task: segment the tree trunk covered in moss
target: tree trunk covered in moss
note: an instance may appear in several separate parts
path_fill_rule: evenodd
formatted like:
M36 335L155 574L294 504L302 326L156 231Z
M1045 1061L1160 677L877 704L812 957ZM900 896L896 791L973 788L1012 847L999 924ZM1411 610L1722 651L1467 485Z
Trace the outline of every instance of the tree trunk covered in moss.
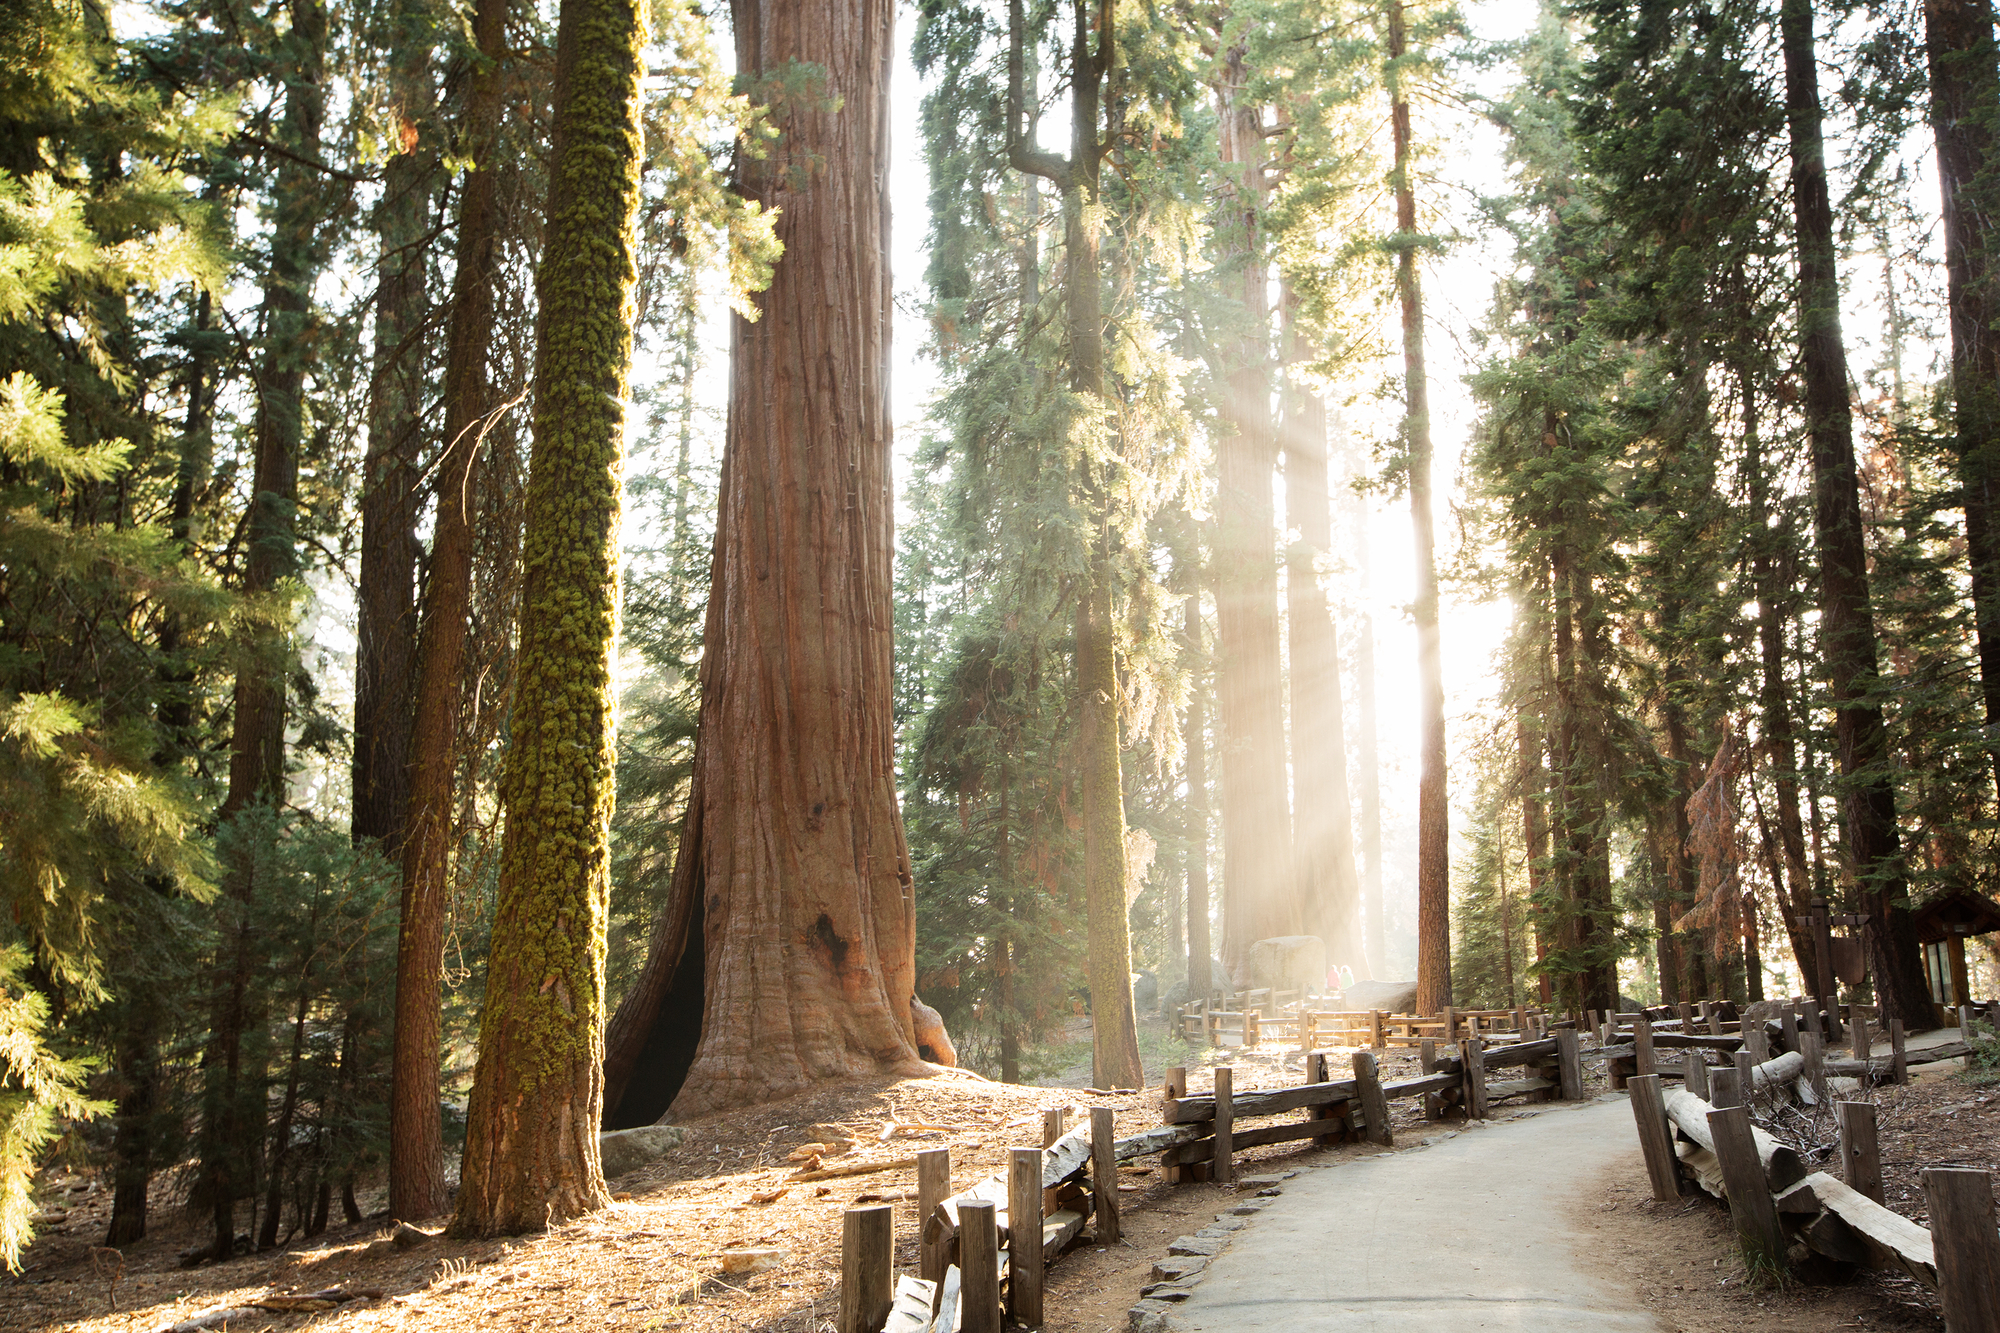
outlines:
M914 987L914 886L896 792L893 756L891 423L886 380L891 312L887 259L888 99L894 8L887 0L735 0L737 70L753 82L808 60L825 69L825 88L786 103L769 157L741 160L740 192L775 213L784 251L756 322L735 318L729 418L718 503L714 569L701 666L701 705L693 787L668 909L656 929L645 968L607 1034L607 1080L620 1122L654 1118L668 1098L676 1116L776 1100L818 1083L926 1071L917 1053L910 1005ZM698 1045L673 1049L674 1036L700 1025ZM627 1083L645 1056L642 1083Z
M1866 915L1871 974L1886 1017L1917 1027L1932 1011L1908 904L1886 724L1877 693L1877 651L1839 305L1839 277L1825 162L1811 0L1783 0L1780 12L1791 157L1805 418L1812 459L1816 533L1820 555L1820 646L1834 711L1847 851Z
M1299 933L1303 927L1286 766L1274 486L1278 443L1271 415L1271 364L1266 264L1261 242L1266 150L1260 106L1252 100L1240 45L1227 51L1216 87L1219 156L1225 165L1225 220L1217 227L1218 274L1240 307L1240 323L1223 345L1227 378L1223 389L1217 472L1215 564L1218 633L1216 691L1220 749L1223 919L1221 959L1240 983L1254 941Z
M1322 579L1322 562L1331 557L1332 538L1327 411L1320 395L1287 374L1282 428L1287 526L1298 534L1286 547L1286 622L1288 634L1295 833L1306 933L1322 938L1329 966L1348 965L1358 977L1371 974L1364 952L1347 764L1347 749L1336 624ZM1288 366L1300 367L1311 351L1297 326L1295 297L1287 283L1282 296Z
M614 765L611 657L617 614L617 546L635 280L633 224L641 165L639 105L644 19L633 0L564 0L558 30L546 242L537 277L538 319L533 436L523 549L524 581L509 753L501 786L505 825L484 1011L454 1235L481 1236L537 1230L608 1204L596 1139L604 1099L601 1067L609 841Z
M508 0L478 0L472 24L479 55L471 70L460 151L471 159L460 199L443 393L444 427L434 531L415 666L408 811L404 826L391 1103L389 1205L394 1214L409 1221L438 1215L448 1208L439 1105L441 1079L440 1008L455 777L475 544L471 519L490 404L487 363L495 306L499 166L493 159L500 109Z
M1396 155L1393 183L1396 194L1396 292L1403 314L1403 440L1409 452L1410 528L1416 535L1417 709L1420 732L1417 751L1417 1013L1435 1015L1451 1002L1451 811L1446 786L1444 732L1444 660L1438 632L1437 541L1432 531L1430 385L1424 371L1424 301L1417 283L1417 195L1411 172L1410 101L1401 63L1408 50L1402 0L1392 0L1389 9L1390 120Z
M325 108L323 73L328 17L319 0L294 0L280 51L286 90L274 187L274 219L263 311L263 345L256 377L254 465L243 586L249 594L269 594L298 572L298 545L295 518L305 376L313 348L312 291L323 262L318 239L322 203L312 162L318 159ZM265 1125L262 1079L247 1077L243 1064L258 951L253 922L260 857L250 841L258 836L248 823L226 854L208 1048L203 1055L204 1081L200 1192L209 1200L215 1232L211 1254L220 1261L233 1255L235 1201L254 1190ZM286 643L278 632L256 630L235 679L228 789L217 816L222 825L284 798Z

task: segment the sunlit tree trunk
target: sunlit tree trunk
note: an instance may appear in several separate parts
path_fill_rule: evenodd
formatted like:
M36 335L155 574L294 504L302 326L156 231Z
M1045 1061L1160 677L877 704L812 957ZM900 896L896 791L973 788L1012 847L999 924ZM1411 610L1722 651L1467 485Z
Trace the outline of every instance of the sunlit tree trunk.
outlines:
M490 403L486 357L494 319L498 209L494 145L500 114L501 72L509 0L478 0L472 21L479 57L470 70L460 149L473 163L462 179L443 389L443 438L433 535L414 672L414 703L395 1000L389 1175L390 1209L400 1219L420 1219L443 1213L447 1206L440 1107L440 1002L449 882L454 779L458 765L461 694L473 585L473 510Z
M735 318L730 410L718 506L714 574L702 655L699 733L689 817L681 839L670 906L656 931L647 967L608 1032L610 1092L624 1123L657 1115L669 1096L676 1116L779 1099L817 1083L923 1070L913 1031L914 896L893 768L891 425L886 382L891 310L887 261L887 93L894 9L886 0L738 1L733 7L738 71L746 78L776 77L801 60L824 67L825 88L785 106L771 156L741 161L741 191L775 215L784 253L756 322ZM697 1048L673 1047L673 1035L700 1024ZM642 1058L660 1067L632 1084Z
M1191 660L1189 693L1184 729L1187 794L1185 806L1187 854L1185 906L1188 965L1187 995L1190 1001L1207 1001L1216 980L1211 975L1212 946L1210 920L1208 762L1207 664L1198 587L1185 599L1183 616L1185 641Z
M1390 0L1389 43L1394 159L1393 186L1397 211L1396 284L1401 313L1405 398L1404 438L1415 549L1416 588L1413 608L1418 641L1419 779L1418 806L1418 956L1416 1004L1420 1013L1434 1014L1451 1004L1449 901L1449 818L1442 687L1439 588L1435 561L1432 494L1432 448L1424 351L1423 307L1416 265L1417 225L1412 176L1412 128L1408 90L1403 86L1401 62L1408 52L1403 0Z
M641 165L639 101L645 19L633 0L564 0L558 24L546 241L539 268L534 422L523 548L524 576L510 742L500 791L505 825L479 1048L453 1234L471 1237L538 1230L608 1204L596 1139L604 1101L601 1066L610 820L615 766L611 661L618 605L617 552L635 279L633 223Z
M1842 789L1840 799L1849 855L1866 908L1872 977L1885 1015L1915 1026L1923 1023L1931 1009L1907 899L1883 711L1873 694L1877 672L1877 641L1869 595L1866 546L1860 502L1839 304L1839 282L1825 164L1811 0L1784 0L1780 9L1795 218L1805 417L1812 453L1816 532L1820 557L1820 649L1833 700Z
M1217 593L1216 699L1219 736L1223 919L1222 962L1243 982L1250 946L1259 939L1299 934L1304 926L1287 779L1274 491L1278 441L1271 412L1272 376L1266 260L1261 238L1266 150L1261 105L1251 98L1243 48L1235 44L1222 59L1215 88L1226 210L1216 230L1217 275L1241 313L1220 350L1225 371L1218 435L1214 577Z
M1361 874L1364 956L1373 968L1386 968L1387 955L1382 838L1382 816L1375 678L1375 640L1370 602L1372 594L1369 510L1367 498L1348 490L1346 508L1351 526L1356 595L1362 608L1354 622L1354 666L1356 707L1355 782L1359 819L1358 840ZM1344 456L1352 461L1352 437L1344 441Z
M1293 800L1296 851L1303 888L1305 932L1323 939L1329 966L1346 964L1359 976L1369 975L1360 916L1360 889L1356 871L1338 642L1334 617L1322 580L1321 563L1331 556L1332 536L1326 408L1318 394L1286 375L1282 429L1287 525L1297 536L1286 547L1286 624L1288 632ZM1311 353L1296 324L1296 300L1288 284L1282 296L1289 367L1302 366Z

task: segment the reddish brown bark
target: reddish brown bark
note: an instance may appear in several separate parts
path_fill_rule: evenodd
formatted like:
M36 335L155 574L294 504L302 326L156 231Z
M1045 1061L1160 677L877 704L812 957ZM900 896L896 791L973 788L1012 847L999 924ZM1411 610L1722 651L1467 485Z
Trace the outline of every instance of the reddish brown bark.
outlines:
M1418 818L1417 1008L1424 1014L1438 1013L1451 1003L1449 900L1449 818L1441 668L1440 609L1432 507L1432 449L1424 352L1422 299L1416 264L1417 224L1412 177L1412 127L1409 101L1399 65L1408 50L1403 0L1392 0L1388 17L1397 238L1396 286L1399 298L1404 361L1405 423L1409 495L1415 546L1416 591L1413 608L1418 640L1418 679L1420 724Z
M496 289L497 173L492 151L498 125L508 0L478 0L472 27L482 58L472 70L465 112L464 150L474 163L463 179L444 383L444 440L431 555L416 659L408 805L402 854L403 877L395 1007L389 1176L389 1210L406 1221L434 1216L448 1208L438 1096L441 1082L440 1003L449 881L453 786L457 769L461 695L472 594L474 543L472 512L490 403L487 363Z
M741 190L775 215L784 252L756 323L736 318L730 413L718 507L715 566L701 669L702 700L690 811L677 862L672 904L656 931L647 966L607 1031L607 1106L618 1106L656 1028L695 1024L698 994L700 1038L681 1079L646 1084L678 1116L778 1099L819 1082L926 1070L915 1049L910 1006L914 981L913 880L896 796L892 739L890 422L886 375L891 313L887 262L887 87L894 17L889 0L735 1L737 69L751 80L805 60L825 68L824 101L790 103L770 157L743 160ZM676 970L700 966L700 984L676 983ZM616 1114L628 1122L643 1113L624 1105Z

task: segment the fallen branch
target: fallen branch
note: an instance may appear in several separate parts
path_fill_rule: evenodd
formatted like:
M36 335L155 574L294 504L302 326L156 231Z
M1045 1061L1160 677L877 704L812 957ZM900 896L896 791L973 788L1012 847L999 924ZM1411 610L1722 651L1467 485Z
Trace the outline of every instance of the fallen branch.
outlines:
M790 1182L810 1181L845 1177L894 1170L914 1170L917 1164L915 1156L870 1162L852 1163L840 1166L799 1172L787 1177Z

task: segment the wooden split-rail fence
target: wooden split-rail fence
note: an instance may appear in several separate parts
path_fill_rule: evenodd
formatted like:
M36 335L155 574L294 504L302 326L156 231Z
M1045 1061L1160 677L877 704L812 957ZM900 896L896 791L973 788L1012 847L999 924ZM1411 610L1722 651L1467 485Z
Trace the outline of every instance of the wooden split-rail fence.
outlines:
M1507 1009L1450 1009L1432 1017L1379 1010L1310 1009L1302 992L1253 990L1239 996L1193 1002L1180 1006L1175 1030L1187 1042L1215 1047L1254 1047L1269 1039L1294 1044L1301 1052L1327 1047L1363 1047L1418 1046L1425 1040L1453 1043L1463 1036L1544 1036L1551 1025L1549 1013L1538 1006Z
M1948 1333L2000 1333L2000 1230L1996 1230L1991 1172L1940 1167L1922 1172L1931 1226L1927 1228L1885 1207L1874 1104L1847 1100L1836 1104L1842 1175L1807 1171L1799 1153L1755 1124L1751 1104L1760 1096L1785 1096L1799 1084L1799 1055L1791 1052L1747 1069L1719 1071L1704 1093L1664 1084L1659 1072L1631 1076L1627 1084L1653 1196L1666 1203L1698 1188L1726 1202L1748 1270L1769 1277L1783 1275L1804 1251L1840 1266L1872 1268L1904 1274L1938 1293Z
M1425 1041L1420 1077L1384 1082L1373 1052L1356 1051L1348 1078L1334 1079L1327 1052L1308 1053L1304 1082L1288 1087L1235 1091L1232 1067L1216 1067L1212 1092L1190 1093L1185 1069L1170 1070L1160 1100L1161 1124L1136 1135L1115 1138L1111 1108L1093 1107L1088 1123L1071 1129L1056 1110L1044 1117L1044 1147L1012 1149L1008 1168L954 1194L946 1148L917 1154L920 1274L896 1279L893 1270L893 1212L887 1205L849 1209L844 1219L839 1333L999 1333L1006 1317L1032 1328L1042 1324L1045 1267L1090 1228L1098 1245L1119 1237L1118 1166L1138 1158L1158 1156L1166 1183L1233 1180L1235 1154L1251 1147L1312 1139L1326 1145L1359 1140L1392 1146L1391 1102L1417 1098L1432 1119L1457 1106L1472 1118L1486 1117L1496 1101L1582 1099L1586 1053L1573 1026L1534 1040L1490 1045L1483 1037L1465 1037L1452 1047Z

